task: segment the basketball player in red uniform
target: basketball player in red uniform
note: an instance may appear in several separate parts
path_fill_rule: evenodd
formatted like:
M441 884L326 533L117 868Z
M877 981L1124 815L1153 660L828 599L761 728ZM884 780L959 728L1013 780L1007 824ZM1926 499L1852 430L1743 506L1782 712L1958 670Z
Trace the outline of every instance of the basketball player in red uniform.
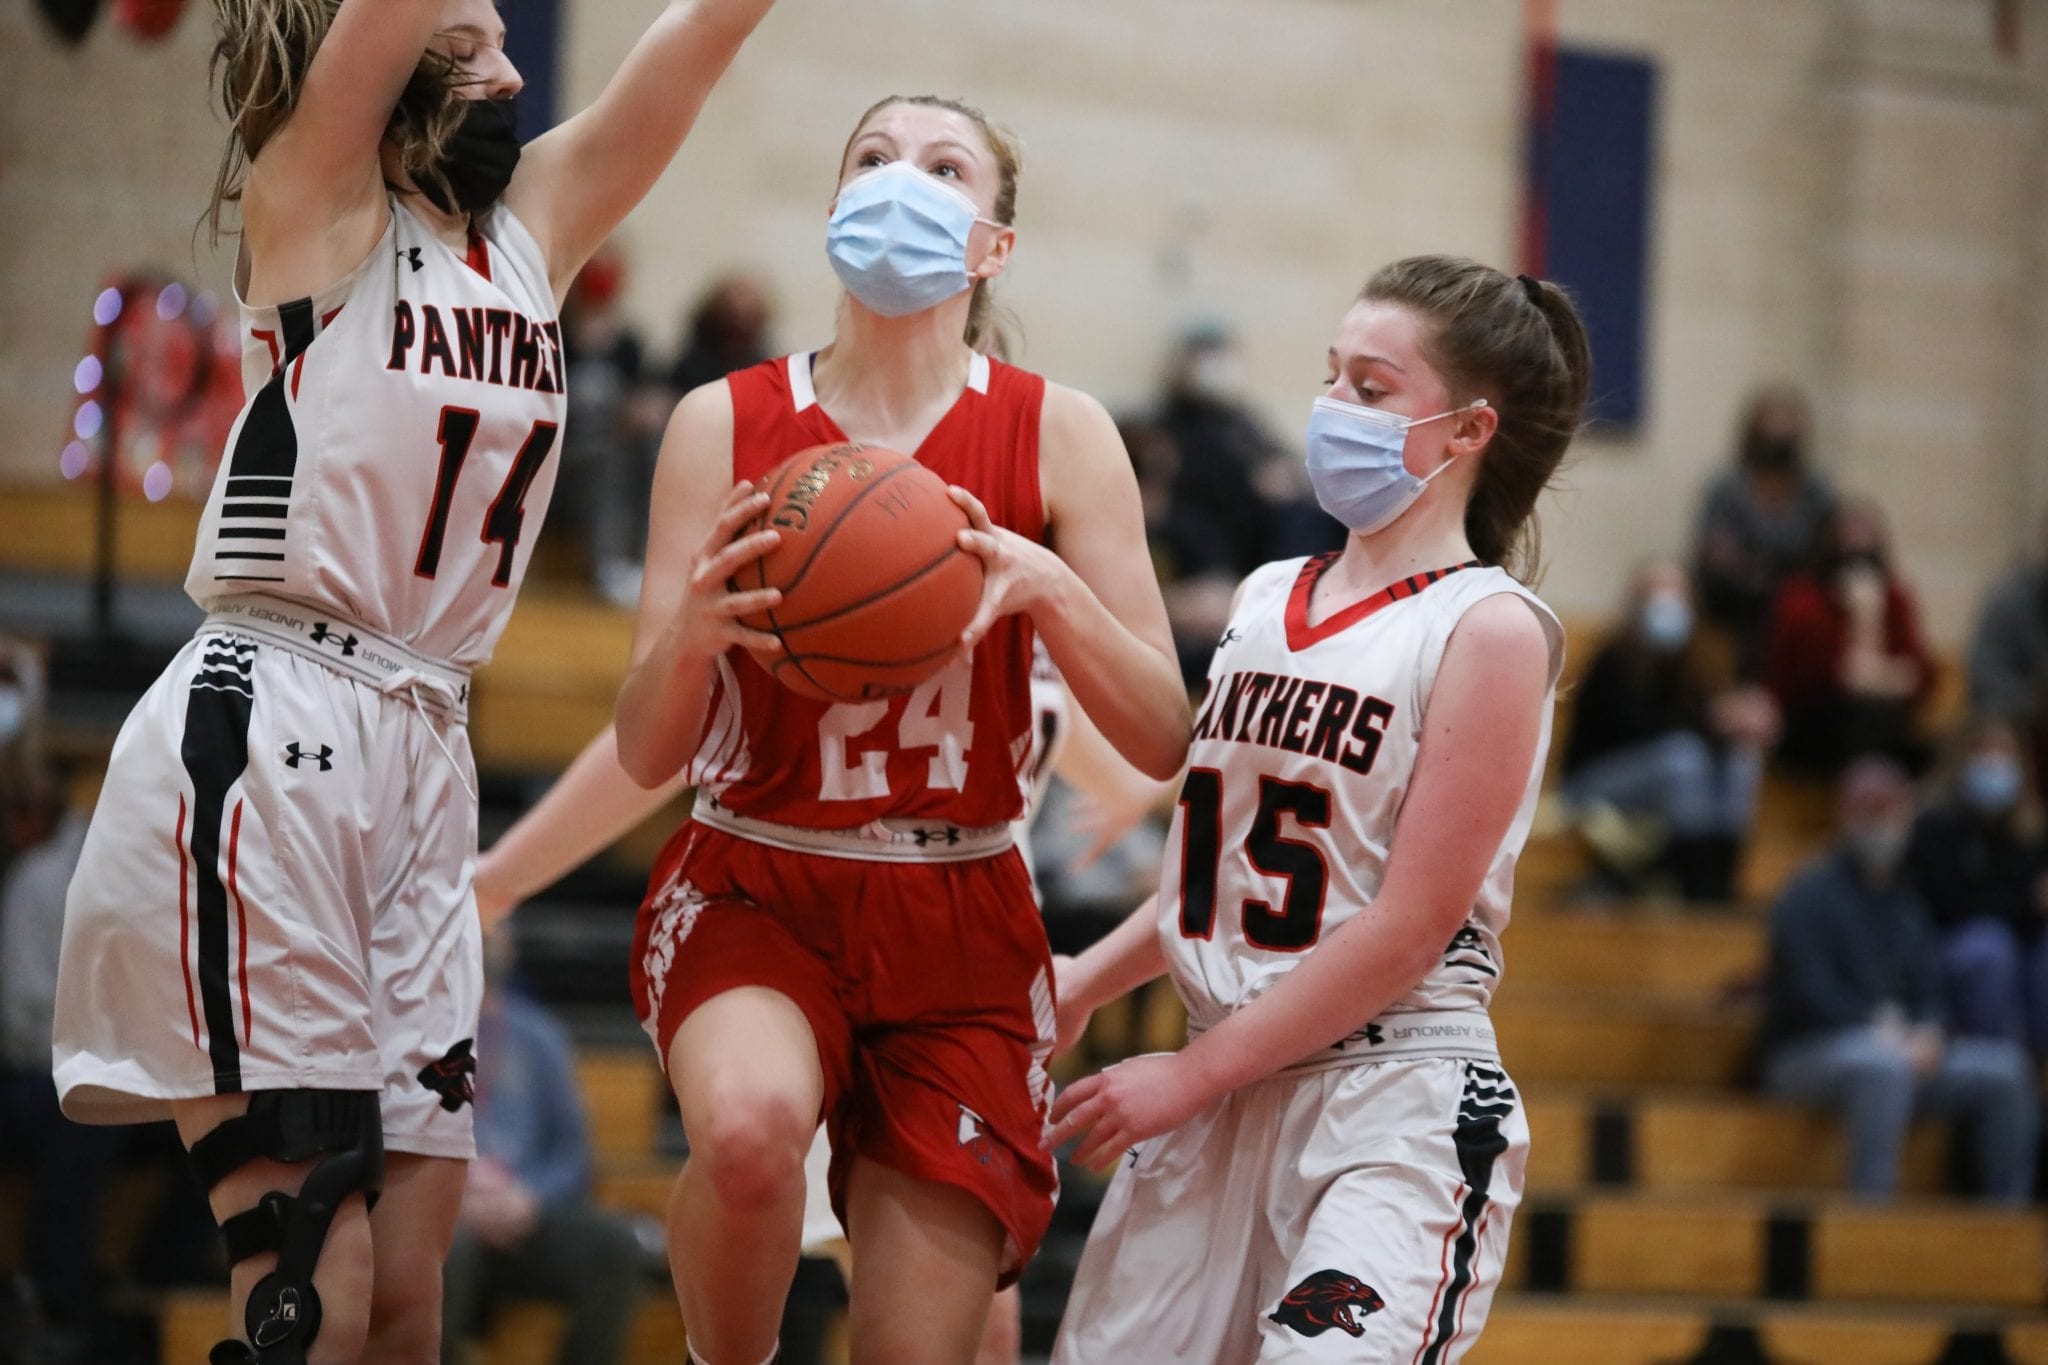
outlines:
M223 1228L233 1267L233 1335L211 1351L213 1363L425 1365L440 1358L440 1280L474 1143L470 1086L483 968L470 883L475 851L474 777L465 724L469 671L487 660L510 612L551 492L564 405L558 305L568 282L667 166L716 80L772 0L682 0L664 7L596 102L521 151L511 101L522 81L502 49L506 29L492 0L218 0L217 68L232 135L214 200L240 206L238 284L249 395L206 508L186 589L209 618L124 723L68 902L55 1019L54 1072L66 1111L85 1122L174 1118Z
M755 1365L770 1358L802 1235L805 1154L822 1115L832 1135L834 1201L854 1248L851 1326L855 1360L954 1365L973 1356L995 1285L1014 1281L1048 1224L1057 1180L1043 1140L1054 1013L1047 945L1010 823L1023 810L1030 749L1032 638L1041 637L1079 704L1126 760L1157 779L1179 770L1191 724L1145 542L1136 482L1112 422L1095 401L987 356L987 286L1010 256L1019 158L1009 141L970 107L923 97L885 100L864 114L841 159L827 251L847 290L832 345L746 370L685 397L671 423L655 478L647 571L613 755L587 750L556 787L560 843L584 841L630 806L617 773L654 788L685 772L699 791L693 817L663 851L643 907L632 968L636 1003L679 1100L692 1151L670 1203L670 1258L695 1360L713 1365ZM751 483L797 450L851 439L910 453L954 485L975 526L961 536L989 570L984 599L955 663L906 697L829 706L784 690L746 652L776 645L736 620L777 600L774 592L729 592L727 580L777 542L773 530L733 538L768 502Z

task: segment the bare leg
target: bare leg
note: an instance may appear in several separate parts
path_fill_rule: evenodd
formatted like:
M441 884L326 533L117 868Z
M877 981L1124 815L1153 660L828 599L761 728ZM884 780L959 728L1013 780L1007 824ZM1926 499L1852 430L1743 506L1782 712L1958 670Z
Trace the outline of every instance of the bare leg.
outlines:
M1006 1234L992 1213L974 1197L955 1186L915 1179L865 1159L859 1159L848 1192L848 1229L854 1252L850 1320L852 1365L955 1365L973 1359L984 1334Z
M1021 1353L1021 1307L1018 1289L1014 1285L997 1293L992 1304L979 1349L975 1357L975 1365L1018 1365Z
M353 1365L363 1357L369 1329L373 1271L371 1226L362 1195L352 1195L344 1201L329 1227L312 1279L322 1307L321 1325L307 1352L308 1365ZM259 1158L226 1175L210 1193L209 1202L217 1222L255 1207L268 1192L297 1193L314 1162L287 1164ZM186 1148L248 1108L248 1095L231 1095L172 1102L173 1116ZM275 1253L262 1253L235 1264L231 1278L229 1336L245 1340L244 1313L250 1290L277 1265Z
M671 1196L667 1226L671 1267L692 1350L709 1365L758 1365L774 1351L783 1303L799 1259L804 1201L804 1158L819 1120L824 1085L815 1038L803 1013L787 996L765 987L742 987L716 996L693 1011L674 1034L667 1062L691 1152Z
M367 1361L397 1365L437 1365L441 1358L442 1270L451 1246L467 1169L467 1161L390 1152L387 1156L384 1192L370 1218L374 1250L374 1275Z

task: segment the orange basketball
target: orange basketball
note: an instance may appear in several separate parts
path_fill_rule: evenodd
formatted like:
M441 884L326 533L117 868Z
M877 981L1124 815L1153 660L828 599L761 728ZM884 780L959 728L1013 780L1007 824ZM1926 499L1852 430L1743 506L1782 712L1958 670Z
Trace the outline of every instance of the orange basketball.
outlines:
M777 608L743 618L746 626L778 636L781 650L754 654L776 679L804 696L827 701L869 701L907 691L939 671L958 650L960 633L972 619L984 584L980 558L958 547L956 534L970 523L939 477L906 455L854 443L807 448L771 471L759 484L772 498L762 517L742 528L741 536L770 525L781 531L781 543L763 559L740 570L734 589L780 588L784 596Z

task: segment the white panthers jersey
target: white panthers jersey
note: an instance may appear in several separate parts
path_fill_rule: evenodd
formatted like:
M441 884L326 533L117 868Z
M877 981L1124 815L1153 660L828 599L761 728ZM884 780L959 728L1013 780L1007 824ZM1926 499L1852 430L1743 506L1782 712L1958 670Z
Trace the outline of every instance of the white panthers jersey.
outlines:
M1547 747L1563 631L1548 608L1503 570L1471 564L1410 578L1311 627L1307 612L1311 588L1332 557L1270 563L1251 574L1209 670L1209 691L1196 722L1188 772L1173 820L1161 883L1158 930L1173 977L1198 1033L1267 990L1324 937L1369 904L1380 889L1394 829L1410 786L1437 667L1454 628L1473 603L1502 592L1521 596L1537 610L1552 644L1552 669L1537 752L1527 772L1501 775L1522 785L1523 799L1468 917L1429 974L1389 1012L1484 1011L1503 969L1499 938L1508 921L1514 866L1533 817Z
M261 592L295 599L392 636L423 655L468 669L486 662L506 622L552 491L565 408L561 333L545 260L534 238L503 205L478 219L467 255L450 249L395 198L383 240L354 272L319 294L272 307L243 307L245 405L210 493L186 587L201 606L238 593Z

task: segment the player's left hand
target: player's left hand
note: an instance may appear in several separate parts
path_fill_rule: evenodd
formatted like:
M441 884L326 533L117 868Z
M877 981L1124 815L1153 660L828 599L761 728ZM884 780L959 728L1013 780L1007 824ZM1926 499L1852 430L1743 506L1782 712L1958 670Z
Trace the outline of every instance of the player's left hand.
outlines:
M982 560L986 579L977 612L961 635L962 650L972 649L1000 618L1020 611L1028 612L1050 596L1067 570L1063 560L1046 547L993 523L982 503L970 491L956 485L948 488L953 501L968 515L970 526L959 533L959 546Z
M1205 1094L1180 1052L1136 1056L1067 1087L1057 1098L1050 1114L1054 1125L1050 1141L1054 1149L1077 1137L1074 1163L1097 1170L1113 1167L1127 1149L1182 1125L1214 1097Z

